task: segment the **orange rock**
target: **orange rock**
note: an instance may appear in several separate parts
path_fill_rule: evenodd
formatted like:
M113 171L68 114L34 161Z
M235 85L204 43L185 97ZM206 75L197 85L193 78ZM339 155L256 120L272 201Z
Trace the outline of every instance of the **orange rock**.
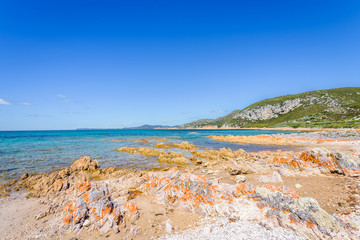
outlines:
M83 183L76 184L76 189L81 192L85 192L90 190L91 188L91 184L87 182L83 182Z
M135 203L135 201L130 201L125 204L125 208L129 210L130 213L136 213L138 211L137 207Z

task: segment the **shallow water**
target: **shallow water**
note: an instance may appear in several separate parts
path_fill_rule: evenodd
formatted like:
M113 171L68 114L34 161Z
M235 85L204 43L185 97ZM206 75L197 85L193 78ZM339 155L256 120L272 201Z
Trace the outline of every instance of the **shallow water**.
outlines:
M212 135L250 135L284 133L292 133L292 131L254 130L201 130L165 129L158 129L154 130L81 130L47 131L0 131L0 181L6 181L20 176L26 172L31 173L38 173L55 170L61 167L68 166L75 160L86 155L98 160L101 167L107 167L111 166L122 167L130 167L138 169L147 169L160 166L156 158L146 157L136 154L121 153L113 151L125 146L130 146L137 147L142 146L147 147L155 142L144 143L133 141L133 140L145 138L165 138L170 142L180 142L187 141L195 145L213 149L225 147L233 150L242 149L246 151L253 152L266 150L285 149L294 149L289 147L270 146L229 143L210 140L207 136ZM125 141L111 141L115 139Z

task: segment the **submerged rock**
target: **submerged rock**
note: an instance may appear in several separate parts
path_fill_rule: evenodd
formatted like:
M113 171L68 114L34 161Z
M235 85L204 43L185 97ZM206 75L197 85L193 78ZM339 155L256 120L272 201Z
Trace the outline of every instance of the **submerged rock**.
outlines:
M189 160L183 157L183 154L178 152L171 152L173 151L166 152L162 149L160 150L147 148L139 147L123 147L115 151L119 152L123 152L132 153L132 154L137 153L150 157L150 156L154 157L158 157L158 161L161 162L173 163L180 164L188 164Z

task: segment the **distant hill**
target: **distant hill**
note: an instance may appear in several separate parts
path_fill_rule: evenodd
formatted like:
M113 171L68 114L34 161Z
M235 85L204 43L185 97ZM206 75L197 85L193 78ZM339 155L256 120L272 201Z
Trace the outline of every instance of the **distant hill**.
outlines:
M196 121L182 125L181 128L200 128L205 126L224 127L237 127L241 128L250 127L308 127L312 128L317 127L331 128L348 127L360 127L360 87L347 87L341 88L313 91L292 95L288 95L264 100L255 103L241 110L236 110L225 116L215 119L205 119Z
M122 128L123 129L151 129L166 128L171 128L178 127L180 126L172 126L156 125L143 125L141 126L136 127Z

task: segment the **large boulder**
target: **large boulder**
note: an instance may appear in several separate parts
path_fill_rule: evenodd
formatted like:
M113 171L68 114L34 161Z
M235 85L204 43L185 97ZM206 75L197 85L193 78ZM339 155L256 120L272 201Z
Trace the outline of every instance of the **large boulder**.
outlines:
M118 204L111 200L110 194L108 188L104 186L97 187L85 182L76 185L76 190L79 197L69 202L65 207L65 216L63 220L63 226L67 228L70 225L75 233L79 230L84 227L92 225L100 231L100 234L105 234L112 229L115 233L119 232L118 225L123 218L125 211L122 210Z
M307 197L301 198L292 190L289 188L283 187L279 188L269 185L265 185L261 186L256 186L254 196L258 201L258 207L270 207L267 211L267 216L271 218L274 217L282 221L285 212L288 214L289 218L292 222L305 223L309 231L315 230L315 225L322 234L330 235L331 233L335 233L343 231L346 229L351 229L355 230L360 228L354 223L349 221L345 221L334 216L328 213L320 207L319 203L315 199Z
M85 156L81 158L80 159L75 161L70 167L71 170L73 171L90 170L94 170L98 168L99 168L99 164L97 160L94 160L89 157L89 156Z

